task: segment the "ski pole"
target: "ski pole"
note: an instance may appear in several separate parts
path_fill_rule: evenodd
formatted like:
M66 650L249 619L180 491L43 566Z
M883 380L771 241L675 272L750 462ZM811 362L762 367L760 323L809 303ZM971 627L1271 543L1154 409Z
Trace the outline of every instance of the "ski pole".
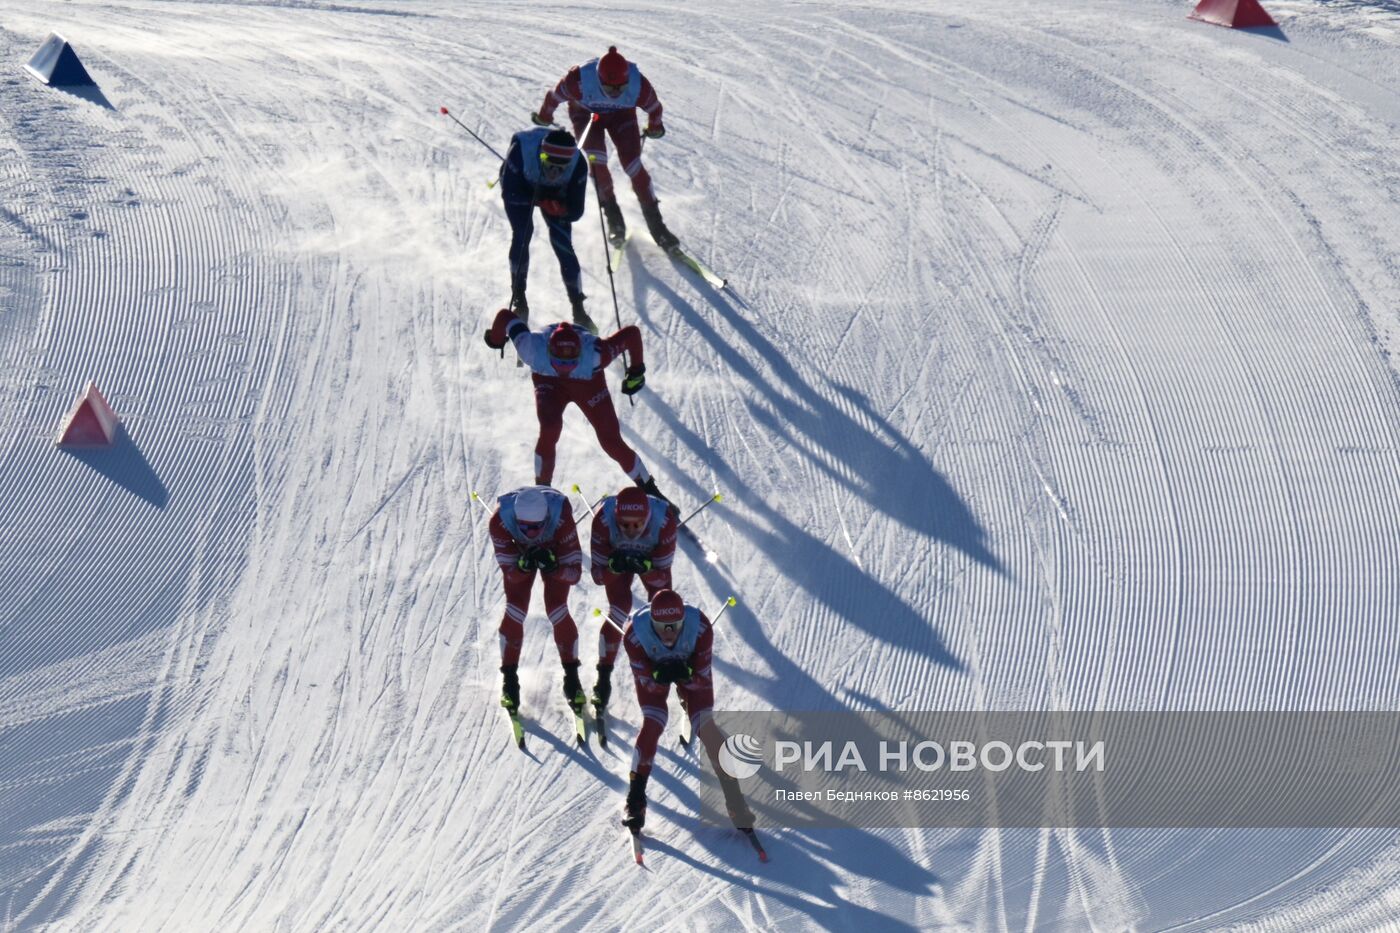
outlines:
M714 502L723 502L723 494L717 491L712 496L699 506L692 511L685 519L680 522L678 527L686 525L689 521Z
M477 491L473 490L470 494L470 498L475 502L481 506L488 516L492 515L491 511L484 501L478 495Z
M588 512L589 517L593 515L597 505L601 503L607 496L602 497L595 503L590 505L587 497L582 491L578 484L574 483L571 487L572 491L580 495ZM575 521L575 527L584 519L581 517Z
M713 627L729 608L736 605L737 601L735 597L731 595L727 599L715 617L711 620L711 624Z
M590 173L593 177L595 195L598 205L598 214L605 251L605 263L610 285L610 290L615 313L615 318L618 330L622 329L614 276L611 264L611 255L608 251L609 244L602 206L602 199L598 187L597 177L590 164ZM597 126L599 115L595 113L591 117L589 129L584 135L584 140L590 137ZM622 355L625 369L630 369L630 362L629 355L625 349ZM635 395L628 395L629 405L635 406ZM581 139L580 148L584 144Z
M447 106L440 106L440 114L446 115L473 138L484 146L501 161L505 161L504 157L499 154L494 148L449 112Z

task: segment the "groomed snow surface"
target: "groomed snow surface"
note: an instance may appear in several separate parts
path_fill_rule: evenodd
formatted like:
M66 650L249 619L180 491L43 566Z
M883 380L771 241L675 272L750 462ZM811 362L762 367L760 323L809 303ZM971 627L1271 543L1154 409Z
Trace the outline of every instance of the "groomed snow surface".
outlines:
M542 4L74 2L0 1L0 847L0 929L152 931L542 929L1377 930L1400 916L1400 840L1394 830L769 831L770 864L693 813L704 764L665 741L653 782L648 867L633 867L617 820L639 716L621 672L612 744L574 748L538 594L522 664L530 750L513 749L497 701L501 589L473 489L489 497L531 481L534 426L529 380L479 339L508 292L505 224L490 155L437 112L443 105L500 148L566 68L617 44L659 88L669 133L644 153L672 228L733 287L715 292L651 244L630 191L620 199L635 236L616 283L621 321L643 329L649 380L634 409L618 398L627 436L682 505L725 494L697 523L717 563L684 543L675 584L707 611L737 595L716 639L719 709L1396 709L1400 599L1400 146L1400 10L1392 3L1273 0L1279 30L1239 32L1187 20L1189 2L997 0ZM64 453L51 446L57 421L89 378L112 400L130 436L115 453ZM599 497L624 481L571 411L555 482ZM51 30L66 35L99 85L85 96L43 87L20 68ZM592 197L576 234L595 318L615 323ZM567 310L553 257L537 236L530 291L536 321ZM590 655L603 593L584 585L571 601Z

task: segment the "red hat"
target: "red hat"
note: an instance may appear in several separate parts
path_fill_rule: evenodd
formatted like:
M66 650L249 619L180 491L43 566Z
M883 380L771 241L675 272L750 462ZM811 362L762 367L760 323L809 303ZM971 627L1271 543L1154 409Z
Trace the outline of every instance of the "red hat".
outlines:
M616 498L616 514L618 518L636 518L645 521L649 518L650 510L650 503L648 495L641 489L634 486L629 486L620 491Z
M685 612L685 605L680 595L671 589L664 589L657 592L653 597L650 604L651 617L654 625L677 622L683 619Z
M548 351L553 359L576 361L581 353L581 339L572 324L561 322L555 326L548 339Z
M629 63L617 50L615 46L610 46L607 53L599 59L597 70L598 77L601 83L610 84L626 84L629 79Z

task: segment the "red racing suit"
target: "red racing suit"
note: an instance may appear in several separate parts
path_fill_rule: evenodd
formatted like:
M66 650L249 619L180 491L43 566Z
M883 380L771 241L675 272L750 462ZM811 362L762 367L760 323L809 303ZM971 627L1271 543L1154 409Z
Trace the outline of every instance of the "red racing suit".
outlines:
M609 97L601 89L597 76L597 59L570 69L546 95L539 111L540 118L547 122L552 121L555 108L567 101L570 121L581 148L590 161L600 201L612 201L616 198L612 177L608 167L605 133L612 138L621 164L640 203L648 205L656 201L650 177L641 163L641 140L635 109L642 108L648 115L648 130L662 129L663 108L653 88L634 63L629 63L629 82L616 98Z
M618 528L615 517L616 496L609 496L596 508L591 531L591 573L594 584L604 586L609 603L608 616L600 632L598 663L613 666L633 604L633 576L640 576L649 601L659 590L671 588L671 569L677 544L678 518L665 501L649 496L650 512L647 526L637 538L629 539ZM609 569L609 560L615 553L649 559L652 569L638 574L628 572L616 573Z
M592 426L602 449L635 481L644 481L651 476L643 461L621 436L620 425L604 375L605 367L626 352L631 370L643 366L642 332L634 325L628 325L606 338L599 339L581 328L576 328L582 349L578 365L566 374L560 374L549 361L548 336L555 324L534 333L508 309L500 309L493 324L490 337L497 345L511 339L521 360L531 368L539 430L535 453L536 484L546 485L552 482L555 464L555 449L562 430L564 411L570 403L577 404Z
M544 602L561 661L567 663L577 660L578 631L567 605L569 590L581 580L582 554L569 499L553 489L544 489L551 508L545 525L535 538L526 538L514 519L514 499L519 490L502 495L488 527L497 563L502 573L506 604L499 631L503 665L518 665L523 639L523 624L527 615L533 586L537 575L542 576ZM522 570L518 561L535 549L547 549L553 554L558 566L548 573L535 569Z
M712 718L714 701L712 674L712 627L707 617L695 607L687 606L684 627L674 647L667 649L653 630L649 608L639 609L632 617L623 641L633 671L636 693L644 721L635 745L631 770L639 776L650 773L657 747L668 718L667 706L671 684L657 682L653 677L661 664L669 660L682 660L691 670L690 678L675 684L678 696L690 718L693 732L698 733L701 727Z

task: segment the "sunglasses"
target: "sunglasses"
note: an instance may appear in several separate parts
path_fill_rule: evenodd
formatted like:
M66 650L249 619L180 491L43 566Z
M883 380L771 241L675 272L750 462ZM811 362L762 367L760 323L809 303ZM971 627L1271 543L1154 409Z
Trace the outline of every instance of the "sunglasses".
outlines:
M614 84L603 82L600 84L604 90L609 93L615 95L621 92L626 86L626 82Z
M532 535L538 533L544 526L544 522L531 522L519 521L518 525L521 531L527 535Z
M619 529L630 536L634 536L642 530L645 526L646 522L640 519L621 519L617 522Z
M578 357L562 357L551 354L550 358L553 365L559 368L572 368L578 365L579 361Z
M676 632L681 628L681 622L665 622L660 624L659 629L669 635Z

